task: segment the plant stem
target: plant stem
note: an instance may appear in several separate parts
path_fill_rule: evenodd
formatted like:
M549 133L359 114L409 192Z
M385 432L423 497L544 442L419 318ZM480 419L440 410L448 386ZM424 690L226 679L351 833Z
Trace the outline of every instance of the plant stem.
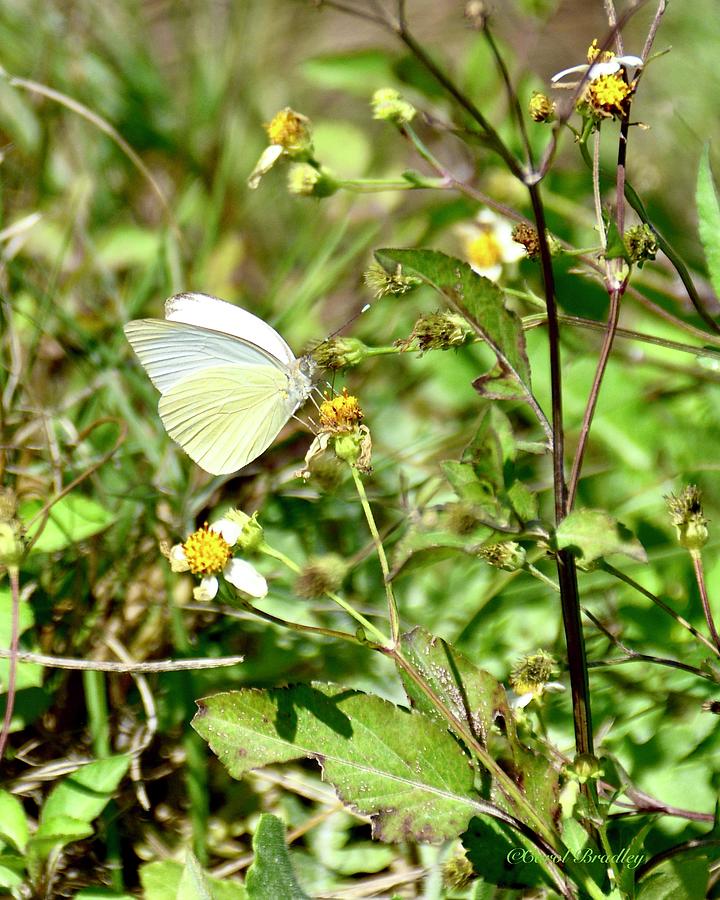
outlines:
M720 656L720 649L714 645L691 624L676 612L662 600L633 579L611 565L605 561L601 561L598 567L632 587L656 605L670 616L715 654Z
M720 636L718 635L709 601L704 574L704 570L701 553L695 550L691 555L693 562L694 571L700 594L706 622L713 642L720 652Z
M18 566L8 566L8 575L11 587L12 608L11 619L11 640L8 669L8 679L6 697L6 703L2 727L0 734L0 760L2 760L9 736L15 702L18 655L19 635L20 631L19 622L20 593L19 572Z
M398 611L390 576L390 570L382 541L380 537L361 477L356 467L351 464L350 468L355 485L376 550L382 572L387 603L392 643L397 647L400 637L400 624Z
M106 679L103 673L91 670L84 670L82 676L88 719L88 725L94 754L99 759L107 758L111 755L110 728L106 690ZM111 876L113 889L118 892L123 890L121 842L117 824L117 810L113 808L113 800L103 811L101 817L105 831L105 841L107 849L107 861Z
M559 324L555 294L555 285L544 212L539 183L528 185L539 240L544 289L547 309L550 361L553 437L553 473L556 526L562 522L567 510L567 489L564 476L564 438ZM557 551L556 560L570 676L576 749L578 753L593 753L592 729L586 654L580 615L579 593L575 560L571 552L566 549Z

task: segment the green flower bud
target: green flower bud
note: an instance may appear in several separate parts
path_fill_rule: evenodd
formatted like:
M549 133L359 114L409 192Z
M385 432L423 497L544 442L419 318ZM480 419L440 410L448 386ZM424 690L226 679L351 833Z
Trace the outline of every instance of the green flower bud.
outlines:
M648 224L641 224L632 227L626 230L624 237L626 248L631 261L639 266L637 268L642 268L643 263L648 260L655 260L658 249L658 245L654 233Z
M340 587L348 569L346 562L339 556L335 554L326 554L328 555L313 558L304 566L295 582L294 589L296 594L303 599L314 599L322 596L328 592L334 592Z
M340 185L327 169L319 168L306 162L292 164L288 172L287 186L289 192L295 195L302 196L329 197L339 189Z
M406 340L397 342L404 350L410 349L415 343L421 354L431 350L444 350L463 345L473 332L464 317L456 313L441 312L423 315L416 322L412 332Z
M264 541L264 530L257 520L258 513L256 512L251 516L238 509L231 509L223 517L240 525L242 530L235 545L240 551L251 552L258 550Z
M701 491L694 485L687 485L679 495L670 495L665 498L668 506L672 523L676 528L678 543L692 554L698 554L707 541L708 535L707 520L704 516Z
M567 768L567 772L569 776L575 778L581 785L592 779L598 779L604 774L599 759L592 754L588 753L584 753L576 756L572 765Z
M373 263L364 274L364 280L376 298L392 295L402 295L421 283L421 279L415 276L406 276L402 274L402 267L398 265L394 274L389 274L379 263Z
M521 545L513 541L503 541L482 547L479 551L479 555L489 564L495 567L508 571L515 571L521 568L525 564L526 556L526 551Z
M412 105L403 99L397 90L390 88L382 88L375 91L371 101L374 119L389 121L396 125L401 126L408 124L415 116L417 111Z
M476 876L472 864L465 855L456 855L446 861L443 866L442 875L443 884L454 890L464 890Z
M21 525L15 520L9 522L5 521L0 523L0 566L6 568L17 568L21 562L24 552L24 546L21 533Z
M321 367L336 370L356 366L368 356L368 348L363 342L355 338L347 337L341 338L335 338L324 341L312 350L310 354L317 364Z

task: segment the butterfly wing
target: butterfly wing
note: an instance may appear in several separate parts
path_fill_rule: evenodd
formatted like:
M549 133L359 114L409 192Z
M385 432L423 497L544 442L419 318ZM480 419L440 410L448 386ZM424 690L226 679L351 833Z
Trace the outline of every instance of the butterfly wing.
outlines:
M198 326L234 336L252 344L284 363L289 364L295 361L295 356L288 345L277 331L261 319L244 309L210 295L199 293L182 293L169 298L165 304L165 315L167 320Z
M193 373L219 365L229 364L246 365L263 365L282 369L284 364L265 350L238 337L207 329L197 325L156 319L134 320L124 326L124 330L127 338L155 386L163 395L176 384Z
M159 400L159 413L167 432L200 467L214 475L228 474L237 471L259 456L272 442L294 411L297 402L288 396L288 376L282 369L267 365L233 364L202 369L175 383Z

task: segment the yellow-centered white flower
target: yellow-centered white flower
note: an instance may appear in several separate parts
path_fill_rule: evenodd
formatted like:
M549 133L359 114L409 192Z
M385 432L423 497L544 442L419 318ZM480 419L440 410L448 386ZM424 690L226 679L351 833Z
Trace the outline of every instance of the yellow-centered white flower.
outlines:
M512 226L508 220L487 209L480 211L473 222L461 223L455 227L455 233L461 241L464 255L473 270L477 273L491 280L497 280L503 272L503 266L514 264L526 255L524 247L512 239Z
M207 571L202 576L200 583L193 591L194 599L203 602L209 602L217 595L219 588L218 574L240 591L254 598L264 598L268 592L267 580L249 562L233 557L230 553L231 548L235 546L242 531L243 526L224 517L211 525L193 533L184 544L174 545L170 551L169 558L172 571L179 572L193 571L199 575L198 566L206 570L219 568L219 571ZM213 541L213 535L222 539ZM222 566L223 557L227 560Z

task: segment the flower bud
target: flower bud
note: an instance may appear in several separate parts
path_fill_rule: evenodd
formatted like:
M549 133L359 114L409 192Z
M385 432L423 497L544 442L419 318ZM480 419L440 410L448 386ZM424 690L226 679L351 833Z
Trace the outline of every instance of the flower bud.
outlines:
M415 344L422 355L429 350L445 350L462 345L473 332L465 318L459 314L446 312L441 312L423 315L416 322L412 332L408 338L396 343L404 350L408 350Z
M336 591L340 586L347 572L348 566L342 558L335 554L326 554L328 555L313 558L304 566L295 582L294 589L296 594L303 599L314 599L322 596L327 593Z
M513 541L505 541L487 545L479 549L479 555L491 566L502 569L506 571L516 571L524 566L526 558L526 551L521 545Z
M442 876L443 884L454 890L464 890L476 876L472 864L465 855L456 855L447 860L444 864L442 870Z
M630 260L641 268L644 262L648 260L655 260L658 249L658 245L654 234L649 225L644 223L632 227L626 230L624 237L625 243Z
M576 756L572 765L567 768L567 774L575 778L581 785L592 779L598 779L604 774L600 762L597 757L590 753L576 754Z
M340 186L337 180L324 168L319 168L307 162L299 162L290 166L287 179L287 185L289 193L300 196L328 197L337 192Z
M363 279L376 298L392 295L402 295L421 283L421 279L415 276L406 276L402 274L402 269L399 263L394 274L389 274L379 263L373 263L366 271Z
M528 109L530 117L537 123L547 123L552 122L555 118L556 104L548 96L541 92L535 91L532 96L529 102Z
M511 672L509 679L511 687L518 695L531 694L535 696L540 696L558 671L556 661L552 655L542 650L538 650L534 653L525 655L516 663Z
M356 366L368 356L368 348L363 342L355 338L347 337L327 339L312 350L310 354L317 364L321 367L336 370Z
M676 527L678 543L693 554L698 554L707 541L708 537L707 520L704 516L701 491L694 485L687 485L679 495L670 495L665 498L667 502L672 524Z
M224 516L224 518L241 526L241 531L234 546L240 550L246 552L252 552L258 550L264 540L264 530L257 520L258 513L256 512L250 516L241 510L237 509L230 509Z
M17 568L21 562L24 552L24 544L22 538L22 531L20 523L15 520L10 521L0 521L0 567L9 568Z
M412 105L403 99L398 91L392 88L382 88L375 91L371 101L374 119L389 121L400 127L409 123L415 116L417 111Z

